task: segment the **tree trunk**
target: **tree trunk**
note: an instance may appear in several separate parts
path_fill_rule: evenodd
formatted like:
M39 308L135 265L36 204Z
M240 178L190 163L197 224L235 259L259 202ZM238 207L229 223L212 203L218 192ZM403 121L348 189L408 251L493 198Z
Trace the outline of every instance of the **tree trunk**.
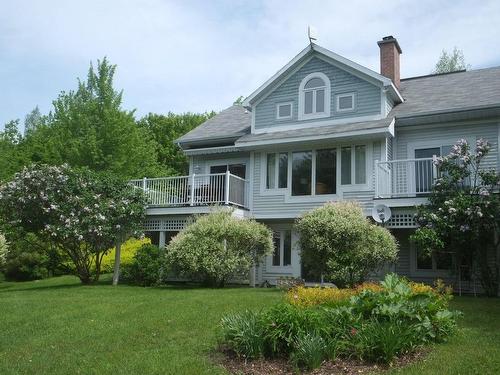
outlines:
M114 286L118 285L119 279L120 268L121 252L121 240L118 240L116 244L115 257L114 268L112 285Z

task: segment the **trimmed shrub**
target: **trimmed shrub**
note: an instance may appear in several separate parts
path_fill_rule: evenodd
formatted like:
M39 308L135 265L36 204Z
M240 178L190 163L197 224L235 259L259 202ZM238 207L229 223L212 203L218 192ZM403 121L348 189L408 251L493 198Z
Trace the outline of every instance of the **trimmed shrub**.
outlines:
M121 249L121 259L120 263L121 267L126 267L130 265L133 261L134 256L140 247L146 244L150 244L151 242L149 238L139 239L135 238L131 238L122 244ZM106 273L112 273L114 269L115 255L116 248L111 248L104 256L101 262L101 272Z
M163 263L163 252L156 246L149 243L145 243L139 248L138 248L129 264L123 266L122 271L124 279L138 285L145 286L152 286L161 283Z
M239 277L247 278L251 266L258 263L265 255L271 254L273 250L272 233L265 225L249 219L240 219L233 217L231 212L220 210L207 215L200 216L191 224L171 240L166 250L166 263L168 268L172 270L174 274L193 280L202 282L210 286L223 287L228 280Z
M398 249L396 240L388 230L372 223L366 218L360 205L355 202L337 202L335 203L328 203L307 213L297 220L295 227L298 233L301 250L301 258L304 264L318 279L322 276L341 286L353 286L364 281L370 272L375 271L385 264L396 260Z

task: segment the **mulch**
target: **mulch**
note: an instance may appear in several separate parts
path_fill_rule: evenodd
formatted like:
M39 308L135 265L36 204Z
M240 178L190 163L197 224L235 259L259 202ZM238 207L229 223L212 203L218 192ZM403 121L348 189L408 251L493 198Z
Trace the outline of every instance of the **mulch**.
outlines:
M338 359L334 361L326 361L318 368L309 372L301 372L312 375L350 375L367 374L376 371L382 371L394 368L403 367L411 363L422 360L427 356L428 350L420 350L401 356L389 365L384 365L372 363L368 363L352 359ZM218 362L231 374L246 375L289 375L300 373L285 359L270 359L248 360L225 351L223 359Z

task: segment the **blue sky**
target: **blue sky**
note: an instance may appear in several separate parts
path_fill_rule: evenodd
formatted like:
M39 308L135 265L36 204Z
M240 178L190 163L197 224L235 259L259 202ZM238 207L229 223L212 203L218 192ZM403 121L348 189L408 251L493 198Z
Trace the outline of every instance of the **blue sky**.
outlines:
M500 65L500 1L308 1L249 1L77 0L2 0L0 15L0 130L7 121L23 117L38 104L43 114L51 110L51 103L61 91L75 89L77 76L84 79L90 62L107 55L112 63L117 64L116 87L124 90L124 108L137 109L137 117L152 112L157 113L220 110L230 105L239 95L248 95L307 45L307 25L314 25L318 31L318 44L374 70L379 71L379 51L376 42L384 35L396 36L403 50L401 69L403 77L428 74L432 70L442 48L450 50L456 45L463 50L467 61L474 69Z

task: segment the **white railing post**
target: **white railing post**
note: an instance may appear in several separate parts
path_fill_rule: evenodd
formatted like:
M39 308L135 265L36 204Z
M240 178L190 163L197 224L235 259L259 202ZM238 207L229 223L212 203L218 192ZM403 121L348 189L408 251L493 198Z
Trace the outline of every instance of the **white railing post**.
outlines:
M436 166L437 156L435 155L433 155L432 164L432 182L433 184L436 178L437 180L438 175L437 164Z
M379 160L375 160L375 196L379 198L380 198L379 179L379 168L380 170Z
M191 177L191 181L190 198L190 205L192 206L194 205L195 189L195 174L193 173Z
M228 205L229 205L229 198L230 180L230 174L229 170L226 171L225 180L225 204Z
M146 194L147 186L147 178L145 177L144 176L142 184L144 194L145 192Z

